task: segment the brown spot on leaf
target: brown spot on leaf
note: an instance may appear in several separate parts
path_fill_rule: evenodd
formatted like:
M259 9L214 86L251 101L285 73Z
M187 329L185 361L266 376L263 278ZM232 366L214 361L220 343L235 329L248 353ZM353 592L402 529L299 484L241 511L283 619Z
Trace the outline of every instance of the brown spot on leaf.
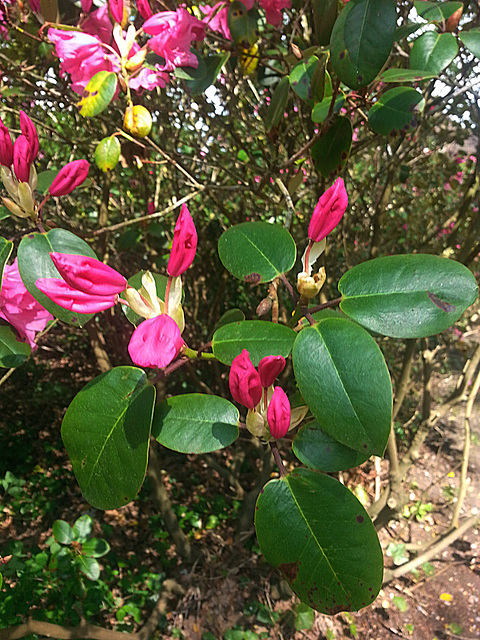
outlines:
M362 524L364 521L364 517L361 515L357 515L356 519L359 524Z
M261 279L261 275L258 273L253 272L253 273L248 274L244 277L244 281L248 283L252 283L255 284L259 283Z
M339 59L342 60L344 59L346 54L346 50L342 50L344 51L341 51L339 55Z
M437 297L434 293L430 292L427 291L427 294L430 300L441 310L447 313L451 312L456 310L456 306L450 304L444 301Z
M290 563L285 563L280 565L279 568L280 570L289 581L292 582L296 579L298 571L298 562L294 562Z

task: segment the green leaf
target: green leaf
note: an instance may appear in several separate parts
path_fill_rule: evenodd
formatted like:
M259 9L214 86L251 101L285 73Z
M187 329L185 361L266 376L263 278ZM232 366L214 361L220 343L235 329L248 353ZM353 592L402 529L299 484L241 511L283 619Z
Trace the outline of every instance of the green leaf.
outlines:
M325 70L325 60L314 55L297 63L290 73L289 78L290 85L293 91L303 100L309 104L313 100L317 101L323 99L324 87L324 76L322 81L314 81L318 75L318 70Z
M113 169L119 161L121 152L121 146L117 136L109 136L100 141L96 147L94 157L97 167L104 172L106 172Z
M289 88L289 77L283 77L278 84L273 94L266 114L265 125L266 130L269 131L279 124L284 115L288 100Z
M8 218L11 216L11 212L5 207L4 206L0 206L0 221Z
M56 520L53 524L52 530L54 538L60 544L66 545L70 545L74 539L75 536L72 528L66 521L62 520Z
M473 303L477 296L477 284L474 276L465 266L455 261L431 255L416 254L392 256L372 260L356 266L345 274L339 282L339 290L343 297L340 307L345 314L369 329L383 335L400 338L419 338L436 334L446 329L459 319L467 307Z
M438 75L442 71L448 67L458 53L458 45L455 36L450 33L439 33L435 31L428 31L415 40L410 55L410 67L414 69L421 69Z
M36 190L40 193L45 194L49 189L58 172L57 170L49 169L42 172L38 174Z
M312 110L311 118L313 122L318 123L323 123L326 119L330 111L332 101L331 96L325 98L320 102L316 104ZM345 101L345 95L342 93L336 97L332 111L332 114L335 114L339 112Z
M383 575L382 551L374 528L363 506L347 488L333 478L308 469L299 469L277 480L271 480L264 488L256 503L255 524L258 541L266 560L281 571L294 591L302 601L318 611L331 615L347 610L357 610L372 603L381 587Z
M417 126L417 119L415 109L421 102L423 107L423 98L422 94L411 87L396 87L385 92L372 107L368 113L369 125L376 132L384 136L403 134Z
M221 449L229 445L238 438L238 427L239 413L235 406L227 400L218 396L198 394L186 394L165 399L156 409L152 430L152 435L163 445L168 448L181 453L205 453Z
M293 267L296 257L296 245L290 233L281 225L262 222L245 222L230 228L221 235L218 244L218 251L220 259L227 270L237 278L253 284L257 284L271 281L276 277L287 272Z
M228 324L239 322L243 322L245 319L245 314L239 309L234 309L228 310L221 316L216 325L214 331L218 330L219 328Z
M461 41L464 45L475 57L480 58L480 28L475 28L468 31L462 31L459 35Z
M195 96L203 94L208 87L214 84L222 68L229 59L230 53L228 52L221 55L216 54L207 56L204 60L204 74L202 78L189 80L185 82L186 88L191 95Z
M13 248L13 242L9 241L2 237L0 237L0 291L1 289L4 268Z
M350 0L336 21L331 36L331 63L334 70L342 82L355 89L365 86L371 82L381 70L389 55L394 41L396 26L396 5L395 0Z
M430 22L439 21L445 21L459 9L463 7L463 2L436 2L421 0L414 1L414 7L420 17Z
M315 618L315 614L313 609L307 605L303 603L299 603L295 609L295 629L298 631L307 630L311 629L314 623Z
M342 170L349 156L352 142L352 127L350 119L344 116L338 116L328 130L311 148L311 154L316 168L325 178L332 179Z
M281 355L286 358L290 354L297 334L290 328L283 325L265 321L242 321L225 325L218 329L213 336L212 347L215 357L223 363L229 366L235 357L245 349L249 352L252 363L256 366L263 357L270 355Z
M90 580L95 581L99 579L100 573L100 568L98 562L94 558L81 555L76 558L76 559L80 572L86 576Z
M18 340L15 334L10 326L0 325L0 367L10 368L14 368L22 365L29 356L31 352L31 348L29 345Z
M355 467L361 464L367 460L369 455L363 452L357 451L342 444L326 432L322 431L317 422L312 422L300 428L293 442L293 451L296 456L302 463L311 468L330 473Z
M144 480L147 465L149 440L155 394L154 386L149 385L142 369L124 366L115 368L99 376L85 386L70 404L62 423L62 438L84 497L92 506L102 509L112 509L125 505L136 496Z
M117 75L113 72L102 70L97 73L90 79L83 92L81 100L77 104L80 114L84 117L92 117L97 115L103 111L110 103L113 99L117 88Z
M93 520L88 514L84 514L78 518L75 522L73 526L73 530L75 535L75 540L78 542L84 542L88 537L91 533L93 529Z
M69 231L59 228L55 228L46 233L35 233L25 236L20 243L18 250L18 266L21 277L29 293L46 309L53 315L66 323L82 327L94 314L84 314L74 313L55 304L44 294L36 288L35 283L38 278L59 278L60 276L48 253L53 252L83 255L96 258L95 254L86 242Z
M388 69L377 78L381 82L388 83L419 82L429 80L437 77L438 74L427 71L416 69Z
M110 546L104 539L92 538L85 542L82 546L82 553L84 556L96 558L102 557L110 551Z
M390 431L392 404L392 392L390 379L384 358L374 339L361 327L343 318L325 318L314 326L300 331L293 346L293 366L300 392L322 429L345 446L368 455L383 455Z
M259 38L258 23L258 13L256 9L247 10L244 4L238 0L234 0L229 4L228 17L228 26L233 40L237 46L248 50Z
M328 46L335 21L337 17L338 5L338 0L312 0L312 6L314 22L314 32L317 43L321 46Z

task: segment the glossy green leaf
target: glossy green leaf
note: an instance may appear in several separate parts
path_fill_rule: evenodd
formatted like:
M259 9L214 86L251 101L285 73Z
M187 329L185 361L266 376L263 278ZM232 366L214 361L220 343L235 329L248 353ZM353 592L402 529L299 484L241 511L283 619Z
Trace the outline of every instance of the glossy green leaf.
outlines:
M87 557L83 555L80 555L75 559L81 573L85 575L89 580L96 581L100 576L100 568L98 562L92 557Z
M393 136L406 133L417 125L417 117L415 111L417 106L423 104L423 95L412 87L396 87L385 92L372 107L368 113L369 125L376 132L385 136Z
M395 0L350 0L338 17L333 28L331 39L331 63L335 72L342 82L355 89L365 86L371 82L381 70L389 55L394 41L396 26L396 5Z
M22 365L29 356L31 352L31 347L27 344L18 340L13 330L10 326L0 325L0 367L9 368L14 368Z
M326 132L311 148L311 153L316 169L327 179L332 180L343 168L349 156L352 142L352 127L350 118L343 116L338 116Z
M110 546L104 539L92 538L82 544L82 553L84 556L96 558L102 557L110 551Z
M415 40L410 55L410 67L413 69L421 69L438 75L442 71L448 67L458 53L458 45L455 36L450 33L439 33L435 31L428 31Z
M296 64L290 73L289 78L290 85L293 91L305 102L310 103L312 100L319 101L323 99L324 87L324 79L325 61L314 55L306 59L301 61ZM323 83L321 77L319 78L319 74L323 69Z
M57 520L53 523L52 532L55 539L59 544L68 545L73 541L75 537L74 532L72 528L66 521L62 520Z
M289 88L289 77L284 77L279 82L273 94L266 114L265 125L266 130L269 131L278 125L284 116L284 115L288 100Z
M21 277L27 289L38 302L53 315L66 323L82 327L94 314L84 314L74 313L55 304L44 294L37 289L35 283L38 278L59 278L60 276L49 254L53 251L63 253L84 255L96 258L95 253L85 241L69 231L59 228L55 228L44 234L35 233L25 236L20 243L18 250L18 264Z
M9 241L2 237L0 237L0 291L1 289L4 268L13 248L13 242Z
M312 6L314 22L314 33L317 44L321 46L326 46L329 44L332 31L337 16L338 8L338 0L312 0Z
M225 312L220 318L216 324L214 331L215 332L221 327L232 323L241 322L245 320L245 314L239 309L230 309Z
M221 449L229 445L238 438L238 427L239 413L236 407L226 399L214 395L192 394L186 394L165 399L156 409L152 430L152 435L164 446L175 451L183 453L205 453Z
M155 394L155 388L147 383L145 373L140 369L125 366L115 368L99 376L85 386L77 395L69 406L62 424L62 438L71 461L75 475L85 498L92 506L102 509L118 508L133 500L141 487L145 476L148 457L148 449Z
M117 136L109 136L100 141L96 147L94 157L97 167L104 172L113 169L119 161L121 152L121 146Z
M463 2L435 2L423 0L416 0L413 5L419 16L428 21L442 21L446 20L458 10L458 9L463 7Z
M282 274L287 272L293 267L296 257L296 245L290 233L281 225L262 222L245 222L230 228L221 235L218 244L218 251L220 259L227 270L237 278L248 283L257 284L270 281Z
M58 173L58 170L49 169L41 172L38 174L37 181L36 189L39 193L46 194Z
M320 425L316 422L312 422L300 428L293 442L293 451L296 456L302 463L311 468L326 472L335 472L355 467L368 460L369 454L352 449L340 443L327 433L321 429Z
M103 111L110 103L113 99L117 88L117 75L113 72L102 70L97 73L90 79L83 92L81 100L77 104L79 112L83 117L92 117L97 115Z
M463 265L454 261L432 255L415 254L390 256L369 261L356 266L345 274L339 282L339 289L343 297L340 307L345 314L369 329L384 335L401 338L419 338L436 334L446 329L459 319L467 307L473 303L477 296L477 285L474 275Z
M332 99L331 97L324 98L321 102L317 103L312 110L311 118L313 122L318 123L322 123L326 120L329 113L334 114L338 113L343 105L345 101L345 96L342 92L341 94L337 96L334 103L333 108L331 107Z
M81 542L85 542L88 537L92 533L93 527L93 520L88 514L84 514L77 519L73 525L73 529L75 536L76 541Z
M480 28L476 28L468 31L462 31L459 35L461 41L465 46L475 57L480 58Z
M265 321L244 321L242 322L230 323L218 329L214 334L212 344L214 355L223 363L229 366L235 357L245 349L249 352L251 360L256 367L263 357L270 355L281 355L286 358L290 354L297 334L291 329L283 325Z
M280 570L302 602L323 613L332 615L345 610L354 611L371 604L381 588L383 576L383 565L382 552L374 527L362 505L346 487L333 478L309 469L299 469L277 480L271 480L263 489L257 501L255 517L255 527L260 548L267 561Z
M409 83L425 81L437 77L437 74L432 72L415 69L389 69L378 77L378 81L386 83L398 83L409 82Z
M189 94L194 96L203 94L208 87L215 83L216 79L222 68L229 59L230 53L228 52L221 55L214 54L203 58L203 64L201 77L196 77L186 81L185 84L187 90Z
M362 327L343 318L326 318L311 327L301 330L295 341L293 349L293 366L300 393L324 431L349 448L371 455L383 455L390 430L392 403L392 392L389 374L384 358L376 342Z

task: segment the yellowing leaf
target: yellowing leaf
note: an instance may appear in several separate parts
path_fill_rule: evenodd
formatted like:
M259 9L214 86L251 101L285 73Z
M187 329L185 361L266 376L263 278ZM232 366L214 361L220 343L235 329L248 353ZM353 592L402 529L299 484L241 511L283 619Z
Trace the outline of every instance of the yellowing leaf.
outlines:
M249 49L242 49L243 53L239 56L239 61L244 74L246 75L250 75L254 72L258 65L259 60L258 51L258 46L255 42Z
M453 598L453 597L451 594L447 593L443 593L439 596L441 600L447 602L451 602Z
M90 79L83 92L81 100L77 104L80 114L84 117L91 117L99 114L110 104L115 94L117 86L117 77L115 73L104 70L97 73Z

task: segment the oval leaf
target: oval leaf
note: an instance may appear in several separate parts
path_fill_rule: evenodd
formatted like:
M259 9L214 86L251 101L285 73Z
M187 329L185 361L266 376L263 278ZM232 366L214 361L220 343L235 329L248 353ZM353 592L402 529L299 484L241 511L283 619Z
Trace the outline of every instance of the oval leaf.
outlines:
M76 557L76 559L80 572L84 574L89 580L95 581L99 579L100 573L100 568L98 562L94 558L81 555Z
M105 172L114 168L120 159L121 146L117 136L110 136L100 141L96 148L94 158L98 168Z
M322 176L331 180L342 170L349 156L352 142L352 126L349 118L342 116L338 116L323 136L312 146L311 153L316 168L322 175Z
M181 453L205 453L221 449L229 445L238 438L238 427L239 413L235 406L227 400L218 396L198 394L186 394L165 399L156 409L152 430L152 434L163 446Z
M320 82L320 86L315 86L314 79L317 68L323 69L325 65L324 60L320 60L317 56L312 56L306 60L303 60L296 64L289 76L290 85L293 91L303 100L308 103L315 99L322 100L323 96L324 83Z
M281 355L286 358L290 354L297 334L290 328L279 324L263 321L244 321L240 322L230 323L219 328L213 336L212 347L215 357L223 363L230 366L234 358L246 348L249 353L252 362L256 367L262 358L269 355Z
M256 284L270 281L282 274L287 272L293 267L296 257L296 245L291 235L283 226L264 222L246 222L232 227L222 234L218 243L218 251L220 259L227 270L237 278L246 282Z
M127 366L115 368L99 376L84 387L77 395L69 406L62 424L62 438L71 461L75 475L85 498L92 506L101 509L111 509L120 507L133 500L141 487L146 473L150 432L155 394L154 386L149 385L142 370Z
M339 289L343 297L340 307L345 314L369 329L384 335L401 338L419 338L436 334L446 329L459 319L467 307L475 301L478 292L475 277L465 266L455 261L431 255L416 254L392 256L372 260L356 266L344 275L339 282Z
M331 96L325 98L314 106L311 117L313 122L318 123L322 123L326 120L329 113L335 114L339 112L345 101L345 97L343 93L342 93L336 97L334 104L331 111L331 104L332 100Z
M92 538L85 542L82 546L82 553L84 556L96 558L102 557L110 551L110 546L104 539Z
M74 313L55 304L43 293L36 288L35 283L38 278L59 278L60 276L49 254L53 251L63 253L83 255L96 258L95 254L86 242L69 231L55 227L46 234L34 233L24 237L20 243L18 250L18 265L20 274L25 286L30 293L45 309L64 322L81 327L94 315Z
M411 87L396 87L385 92L368 112L369 124L374 131L382 135L389 136L393 136L404 133L417 126L417 120L415 109L423 100L423 95Z
M410 54L410 67L414 69L420 69L431 72L438 75L442 71L448 67L458 53L458 45L455 36L450 33L439 33L435 31L428 31L422 35L415 41Z
M65 545L69 545L73 541L75 537L74 532L72 528L66 521L62 520L56 520L53 525L52 530L53 535L56 541L61 544Z
M300 392L322 429L345 446L365 454L383 455L390 430L392 403L392 392L390 379L386 364L381 352L375 341L364 329L344 318L326 318L314 326L302 330L296 338L293 350L293 367Z
M115 94L117 87L117 78L116 73L104 70L97 72L90 80L83 91L81 100L77 104L80 114L84 117L92 117L97 115L103 111L111 102Z
M431 22L448 20L449 17L459 9L463 7L463 2L435 2L423 0L416 0L414 3L414 7L418 14L422 18Z
M335 472L355 467L361 464L367 460L369 455L347 447L336 440L332 436L321 430L317 422L313 422L300 428L293 442L293 451L297 458L304 464L311 468L326 472Z
M31 347L27 344L22 342L17 339L15 334L10 326L0 325L0 367L10 368L14 368L22 365L29 356L31 352Z
M380 71L387 59L393 45L396 27L396 5L395 0L356 0L348 3L341 13L334 25L331 38L331 65L340 79L351 88L359 88L370 83Z
M476 28L470 30L466 32L462 31L459 36L461 41L465 46L475 57L480 58L480 28Z
M266 130L269 131L274 127L276 127L284 116L284 115L288 100L289 86L289 77L284 77L279 82L274 92L266 114L265 125Z
M259 545L267 561L282 572L293 590L302 601L318 611L331 615L347 610L354 611L371 604L381 588L383 576L383 565L382 552L374 527L362 505L348 489L333 478L308 469L300 469L277 480L270 481L263 489L257 501L255 517L255 525Z
M419 82L429 80L438 76L434 73L417 69L389 69L380 75L378 79L381 82L388 83Z

